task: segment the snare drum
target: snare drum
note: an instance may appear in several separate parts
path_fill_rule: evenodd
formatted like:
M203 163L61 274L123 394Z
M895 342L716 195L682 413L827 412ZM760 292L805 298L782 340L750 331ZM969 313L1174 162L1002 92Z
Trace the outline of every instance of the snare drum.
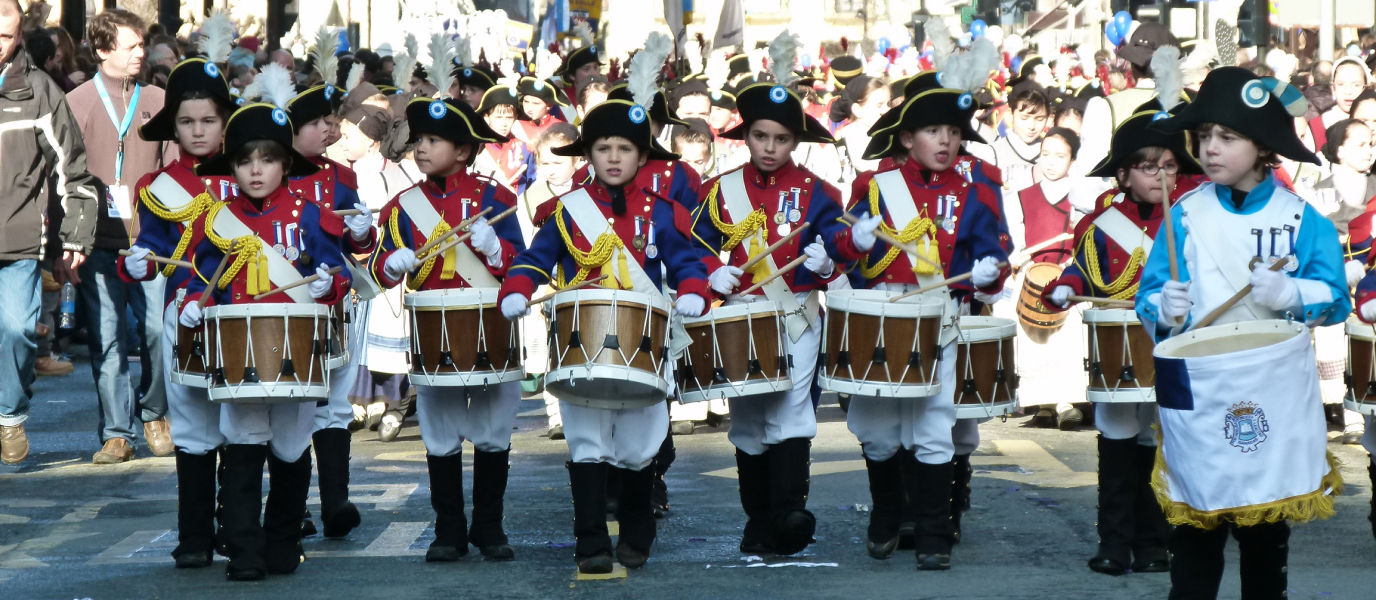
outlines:
M1091 308L1083 313L1083 321L1086 327L1088 352L1086 362L1089 379L1087 398L1089 402L1122 403L1155 402L1155 364L1151 354L1155 345L1132 309Z
M970 419L987 418L1009 414L1017 408L1018 377L1016 367L1016 324L1012 320L992 317L974 316L961 316L958 322L957 353L955 367L955 380L949 385L960 385L954 399L957 419Z
M420 291L406 294L403 303L410 316L410 381L415 384L457 387L492 385L522 380L524 376L520 354L521 344L516 322L506 320L497 306L498 288L468 288Z
M1029 339L1035 343L1044 344L1063 326L1067 316L1067 311L1054 311L1044 305L1041 299L1044 288L1062 274L1062 267L1053 263L1035 263L1028 268L1025 275L1017 308L1018 319Z
M255 404L316 401L328 399L328 377L325 365L327 345L332 336L330 307L317 304L283 303L267 303L207 307L204 320L206 362L213 370L208 392L209 400L219 402Z
M204 328L191 329L181 325L178 319L176 326L176 344L174 351L176 357L170 377L171 382L189 387L204 388L208 386L205 363ZM179 291L176 303L176 315L180 315L185 302L183 293Z
M1354 317L1349 319L1345 324L1348 348L1347 365L1345 376L1349 390L1343 403L1346 409L1369 415L1376 415L1376 328Z
M686 403L792 390L788 364L787 341L783 310L778 302L758 301L714 308L702 317L684 319L683 324L691 341L679 364L681 402Z
M935 364L939 357L938 338L945 303L914 297L897 302L888 301L899 293L879 290L838 290L827 293L824 354L818 360L821 371L817 382L823 389L852 395L900 398L917 398L935 395L942 387L937 379Z
M545 382L546 389L560 400L591 408L610 409L640 408L665 402L671 383L666 379L668 334L671 305L664 297L623 290L582 289L555 295L550 325L549 364Z

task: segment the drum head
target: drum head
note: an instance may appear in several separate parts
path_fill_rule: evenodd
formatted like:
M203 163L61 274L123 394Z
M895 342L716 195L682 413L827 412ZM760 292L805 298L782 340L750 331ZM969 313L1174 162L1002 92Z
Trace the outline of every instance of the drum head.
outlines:
M1278 320L1259 320L1216 325L1187 332L1164 341L1155 347L1154 355L1166 358L1195 358L1219 356L1259 349L1282 343L1296 336L1308 333L1307 327L1301 323Z
M606 409L620 409L641 408L665 402L669 391L669 385L667 381L643 370L613 365L582 365L554 370L546 374L545 389L560 400L591 408Z

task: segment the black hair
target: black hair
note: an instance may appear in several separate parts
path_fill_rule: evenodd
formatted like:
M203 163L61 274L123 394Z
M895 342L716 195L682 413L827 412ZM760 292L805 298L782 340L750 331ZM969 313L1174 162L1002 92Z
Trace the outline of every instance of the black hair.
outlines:
M218 114L222 120L226 121L233 111L233 107L225 105L224 101L207 91L200 89L186 91L179 100L183 102L194 100L211 100L215 106Z
M248 141L234 151L230 158L231 165L236 165L240 162L249 158L256 152L261 152L264 157L282 162L284 178L291 169L293 160L287 148L275 140L259 139Z
M1364 88L1360 94L1353 100L1348 115L1350 118L1354 114L1358 106L1363 102L1370 100L1376 100L1376 92L1368 88Z
M57 46L46 30L38 29L30 32L24 36L23 44L36 66L41 69L45 67L47 62L57 54Z
M1072 160L1076 159L1080 145L1080 138L1074 131L1067 128L1059 127L1051 127L1045 135L1043 139L1048 139L1052 137L1060 137L1069 146Z
M1324 157L1331 163L1335 164L1339 162L1337 153L1339 147L1346 143L1348 137L1348 132L1353 125L1358 124L1366 125L1363 122L1352 119L1343 119L1328 128L1326 132L1326 141L1320 150Z
M1021 91L1009 99L1008 105L1013 112L1021 110L1032 110L1040 107L1042 113L1050 117L1050 103L1045 93L1039 90L1033 89Z

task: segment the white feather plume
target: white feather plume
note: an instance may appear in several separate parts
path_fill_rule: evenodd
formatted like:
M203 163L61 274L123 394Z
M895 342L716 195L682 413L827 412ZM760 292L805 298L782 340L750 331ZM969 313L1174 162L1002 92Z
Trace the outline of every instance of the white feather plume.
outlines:
M1155 50L1151 60L1150 66L1157 89L1159 101L1164 111L1169 111L1180 104L1183 87L1183 76L1181 70L1180 51L1178 47L1172 46L1161 46Z
M452 76L451 72L455 54L455 46L442 34L433 34L427 48L430 55L430 65L427 69L430 81L438 89L437 94L442 97L447 94L452 82Z
M655 31L650 33L646 40L644 48L636 53L631 60L630 69L631 71L627 81L628 88L635 103L644 107L650 107L658 90L658 77L666 60L673 48L672 38L660 32Z
M934 68L940 70L944 65L947 59L955 49L955 44L948 25L943 18L928 18L924 26L924 31L927 38L932 44L932 61Z
M410 33L408 32L405 37L404 44L405 52L412 58L413 62L419 57L419 45L418 40L414 33Z
M322 25L316 32L314 47L310 50L310 55L315 66L316 72L320 74L325 83L333 85L337 80L338 63L336 56L338 48L338 34L331 28Z
M1182 83L1186 85L1202 82L1212 68L1218 64L1219 58L1217 46L1213 40L1200 40L1181 64L1182 78Z
M991 72L998 68L1000 61L999 52L987 38L981 37L973 42L969 50L952 54L946 60L944 67L941 71L940 80L943 87L974 93L983 88Z
M361 83L364 73L364 67L361 61L354 61L347 76L344 90L348 91L352 90Z
M465 33L460 33L453 41L453 48L454 56L457 60L459 65L463 67L469 67L474 65L472 54L472 43L469 37Z
M712 90L720 90L727 84L729 77L729 65L724 55L719 53L715 53L709 59L705 71L708 87Z
M262 67L258 76L255 80L255 84L260 84L260 93L257 101L273 104L279 108L286 109L288 104L296 96L295 87L290 74L284 67L275 63L268 63Z
M393 75L394 85L404 93L411 91L411 79L413 75L416 62L416 57L408 52L399 53L394 56L394 66Z
M246 86L242 91L240 95L243 98L252 101L256 101L262 94L262 84L259 80L255 79L255 81Z
M560 57L551 52L547 49L541 47L536 54L536 58L535 77L542 81L546 81L550 80L558 69L561 63Z
M591 46L595 43L593 33L589 24L585 21L578 21L573 28L573 34L581 40L585 48Z
M198 48L207 58L210 62L224 64L228 59L235 34L235 27L227 12L217 10L204 21L201 30L203 35L198 42Z
M769 43L768 48L771 72L778 83L785 86L790 85L799 78L795 72L797 65L797 51L801 44L801 37L797 34L793 34L786 29Z

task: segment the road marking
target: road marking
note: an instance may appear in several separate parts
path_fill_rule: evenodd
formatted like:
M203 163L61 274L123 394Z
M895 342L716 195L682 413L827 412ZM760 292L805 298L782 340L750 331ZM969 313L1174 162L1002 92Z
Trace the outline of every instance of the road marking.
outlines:
M427 452L423 450L418 451L409 451L387 452L380 453L373 457L374 460L385 461L427 462L426 456Z
M374 504L376 510L388 511L400 509L406 502L408 498L418 490L420 484L412 483L404 484L360 484L351 485L349 489L349 500L356 504ZM307 501L308 505L320 505L318 487L312 487ZM361 492L382 491L376 495L362 495Z
M155 458L138 462L147 464L146 470L134 480L134 484L150 484L159 483L175 472L175 459L171 458Z
M608 535L611 536L619 536L619 521L608 521L607 523Z
M103 499L101 500L89 501L78 506L71 512L63 516L58 522L61 523L72 523L92 520L96 518L103 507L114 501L113 499Z
M79 531L79 525L70 524L53 527L47 535L28 539L15 546L11 546L8 552L0 552L0 568L13 569L40 568L47 567L46 563L33 557L33 554L48 551L62 544L75 539L96 535L96 531L83 533Z
M402 556L422 556L427 552L423 549L410 549L430 524L429 522L393 522L388 524L387 528L363 550L347 551L307 551L307 558L397 557Z
M613 569L610 573L604 574L586 574L575 571L575 579L579 581L612 580L610 579L625 579L627 576L627 569L619 563L614 563Z
M10 525L27 523L31 520L27 517L0 513L0 525Z
M142 530L128 536L123 540L108 548L87 562L86 565L107 565L174 562L169 550L154 555L136 556L147 547L156 545L160 539L172 533L172 530Z

